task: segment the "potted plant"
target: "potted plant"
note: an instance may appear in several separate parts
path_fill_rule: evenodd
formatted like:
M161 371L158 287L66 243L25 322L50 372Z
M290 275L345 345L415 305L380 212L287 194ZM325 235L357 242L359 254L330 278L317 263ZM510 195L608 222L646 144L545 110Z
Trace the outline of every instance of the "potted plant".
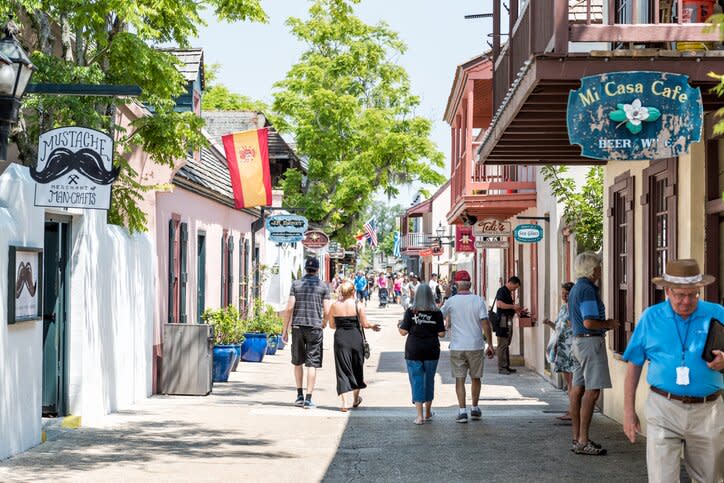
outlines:
M238 311L234 306L230 305L228 307L217 309L206 309L202 315L203 320L214 327L214 337L215 343L213 351L213 382L227 382L230 372L235 369L238 363L241 351L241 344L244 339L243 328Z
M245 339L241 349L241 354L242 360L249 362L262 362L263 358L266 353L268 344L268 333L269 327L265 315L265 305L260 299L254 300L254 306L251 317L245 321L244 326L245 334L244 332Z
M264 316L266 321L268 337L269 341L267 349L267 355L274 355L278 349L281 349L280 345L281 343L281 335L283 327L283 318L274 310L272 306L266 305L264 312Z

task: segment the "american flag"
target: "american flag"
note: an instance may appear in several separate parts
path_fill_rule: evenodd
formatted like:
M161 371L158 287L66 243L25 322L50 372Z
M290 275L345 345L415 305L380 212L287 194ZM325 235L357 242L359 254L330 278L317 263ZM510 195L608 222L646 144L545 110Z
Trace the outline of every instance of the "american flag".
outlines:
M375 225L375 219L374 217L364 223L363 228L367 236L372 247L377 247L378 243L377 234L377 229Z

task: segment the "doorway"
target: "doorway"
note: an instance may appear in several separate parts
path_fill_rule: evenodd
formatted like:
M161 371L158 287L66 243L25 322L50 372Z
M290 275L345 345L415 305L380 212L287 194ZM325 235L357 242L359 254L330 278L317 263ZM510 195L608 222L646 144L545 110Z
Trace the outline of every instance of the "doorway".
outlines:
M63 416L67 414L67 389L68 385L67 362L68 349L67 338L67 325L68 303L71 218L57 215L48 215L45 222L44 239L43 319L43 365L42 410L43 416Z

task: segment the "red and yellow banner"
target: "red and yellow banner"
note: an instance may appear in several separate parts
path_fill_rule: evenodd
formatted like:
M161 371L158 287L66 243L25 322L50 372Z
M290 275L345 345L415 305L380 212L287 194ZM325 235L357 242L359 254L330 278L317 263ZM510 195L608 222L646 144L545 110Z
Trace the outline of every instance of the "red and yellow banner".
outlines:
M272 202L272 193L268 151L268 127L256 130L252 130L227 134L222 138L229 170L236 208L247 208L259 206L270 206Z

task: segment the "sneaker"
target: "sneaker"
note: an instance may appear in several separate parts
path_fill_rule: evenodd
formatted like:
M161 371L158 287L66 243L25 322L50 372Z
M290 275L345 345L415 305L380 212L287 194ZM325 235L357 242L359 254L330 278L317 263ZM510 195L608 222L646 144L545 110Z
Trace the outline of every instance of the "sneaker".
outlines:
M303 395L299 395L294 402L294 405L298 407L302 407L304 404L304 402L305 400Z
M305 399L303 403L303 408L306 409L311 409L316 408L316 406L311 399Z
M510 372L512 373L516 373L517 371L517 370L511 367L507 367L506 369Z
M513 373L514 372L507 368L500 368L498 372L500 374L509 375Z
M602 456L607 454L607 450L603 448L594 446L590 440L584 444L583 443L579 443L574 450L575 454L585 455Z
M458 423L467 423L468 421L468 416L467 412L463 412L465 413L459 413L455 421Z
M481 412L480 408L472 408L470 412L470 416L472 420L480 420L482 415Z

